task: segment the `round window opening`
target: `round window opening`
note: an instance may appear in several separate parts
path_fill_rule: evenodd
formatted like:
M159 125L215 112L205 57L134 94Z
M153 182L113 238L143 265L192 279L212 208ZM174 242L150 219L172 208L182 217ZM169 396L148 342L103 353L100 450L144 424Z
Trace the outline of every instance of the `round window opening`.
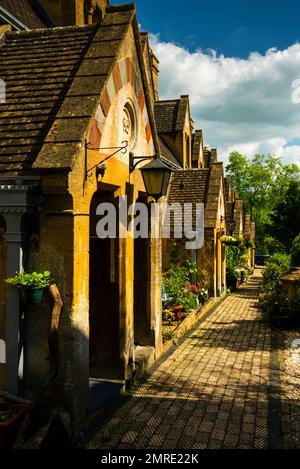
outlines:
M130 149L134 147L136 140L136 123L135 114L133 109L130 103L127 103L124 108L123 111L122 122L123 136L123 140L124 140L128 141L128 145Z

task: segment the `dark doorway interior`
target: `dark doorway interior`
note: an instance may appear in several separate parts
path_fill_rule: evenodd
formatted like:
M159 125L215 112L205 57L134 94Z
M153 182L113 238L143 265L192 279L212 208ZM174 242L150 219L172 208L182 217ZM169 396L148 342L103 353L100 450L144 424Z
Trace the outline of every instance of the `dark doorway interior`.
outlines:
M94 378L109 379L119 379L121 375L120 348L119 315L119 288L118 243L118 239L99 239L96 234L96 226L100 218L96 213L97 206L101 203L106 202L115 203L113 193L99 191L94 196L91 203L90 222L90 270L89 293L90 349L90 376Z
M150 289L151 285L150 266L150 238L135 238L134 243L134 320L135 344L140 346L147 345L154 345L154 339L153 332L151 329L151 306ZM142 204L145 200L142 199L137 201Z

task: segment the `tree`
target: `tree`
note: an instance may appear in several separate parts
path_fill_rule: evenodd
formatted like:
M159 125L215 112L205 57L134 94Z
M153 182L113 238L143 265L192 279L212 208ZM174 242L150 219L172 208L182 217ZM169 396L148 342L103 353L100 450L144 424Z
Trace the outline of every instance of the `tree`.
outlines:
M293 184L299 188L300 182L300 168L296 165L284 165L280 158L272 155L256 154L253 159L249 159L237 152L232 152L229 157L229 163L226 169L227 174L230 176L234 190L239 193L243 200L245 212L251 213L252 220L256 222L256 232L258 244L263 245L264 238L269 235L274 236L275 232L271 229L274 225L281 226L275 220L278 215L277 206L280 210L281 205L285 200L288 192ZM283 237L276 238L281 242ZM294 237L299 233L299 228L298 230Z
M292 181L282 199L278 201L276 206L275 206L271 215L271 220L270 233L278 240L289 250L291 249L293 241L300 232L300 183L296 181Z

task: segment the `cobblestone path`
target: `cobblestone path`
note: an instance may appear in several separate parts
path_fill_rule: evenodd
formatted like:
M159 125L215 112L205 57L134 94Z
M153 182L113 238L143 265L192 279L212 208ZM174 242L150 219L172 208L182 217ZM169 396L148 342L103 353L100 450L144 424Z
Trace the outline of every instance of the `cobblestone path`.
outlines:
M176 449L233 448L265 448L273 446L270 437L270 393L274 391L274 384L270 378L271 358L271 334L269 328L260 320L261 314L257 308L261 277L258 269L253 278L235 294L226 298L209 317L202 322L151 375L145 383L134 387L130 399L120 407L90 442L89 448L141 448L145 449L158 448Z

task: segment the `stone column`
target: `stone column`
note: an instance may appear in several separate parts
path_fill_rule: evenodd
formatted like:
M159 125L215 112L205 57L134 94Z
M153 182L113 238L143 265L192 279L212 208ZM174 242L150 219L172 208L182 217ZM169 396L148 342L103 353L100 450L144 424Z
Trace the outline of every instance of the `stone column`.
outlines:
M18 395L18 378L19 356L19 325L20 315L19 292L16 288L7 288L7 298L6 303L7 307L6 318L6 390L14 395ZM21 244L21 221L23 213L6 213L5 217L7 228L5 235L5 239L7 243L7 277L15 276L15 273L21 271L23 267L22 261L23 255Z
M16 272L22 271L23 267L23 253L21 243L21 225L23 214L30 210L30 205L28 200L29 190L39 184L38 180L24 183L23 179L21 180L17 179L13 181L6 181L0 182L0 212L4 218L6 223L6 231L4 237L6 241L7 253L7 277L14 276ZM7 288L6 309L6 365L6 390L13 394L18 394L18 375L20 346L19 328L20 316L19 291L15 288Z

